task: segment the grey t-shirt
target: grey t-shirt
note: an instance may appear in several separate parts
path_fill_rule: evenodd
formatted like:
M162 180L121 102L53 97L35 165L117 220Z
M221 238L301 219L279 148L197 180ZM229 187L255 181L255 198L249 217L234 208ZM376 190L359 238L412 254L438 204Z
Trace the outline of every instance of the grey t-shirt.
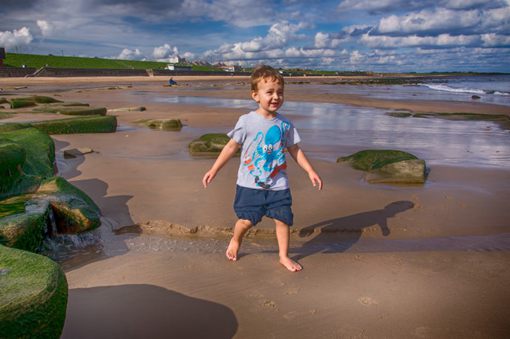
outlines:
M275 117L271 119L267 119L253 111L240 117L234 129L227 135L238 143L242 145L241 156L241 161L238 173L237 185L244 187L258 189L283 190L289 187L285 169L287 168L285 155L287 147L291 146L300 142L299 134L290 121L277 113Z

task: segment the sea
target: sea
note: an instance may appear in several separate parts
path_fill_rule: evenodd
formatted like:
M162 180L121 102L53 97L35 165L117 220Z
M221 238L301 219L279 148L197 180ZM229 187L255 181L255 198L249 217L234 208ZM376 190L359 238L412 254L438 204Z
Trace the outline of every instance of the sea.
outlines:
M456 121L433 118L402 118L388 115L389 110L328 103L286 101L279 112L290 117L299 131L303 140L302 147L313 157L328 161L336 161L338 157L344 156L363 149L398 149L412 153L426 161L428 165L442 165L466 167L485 167L510 169L510 131L493 122L487 121ZM331 85L321 84L299 85L313 87L313 91L319 91L323 93L349 93L379 98L401 100L416 100L480 102L510 106L510 75L488 75L486 76L467 76L427 79L421 83L409 85ZM222 108L236 108L252 110L257 107L253 100L229 99L206 97L176 96L155 96L149 100L161 103L188 104ZM186 132L194 132L191 125ZM218 130L213 132L227 132ZM197 130L196 133L205 133ZM474 99L473 95L480 97Z

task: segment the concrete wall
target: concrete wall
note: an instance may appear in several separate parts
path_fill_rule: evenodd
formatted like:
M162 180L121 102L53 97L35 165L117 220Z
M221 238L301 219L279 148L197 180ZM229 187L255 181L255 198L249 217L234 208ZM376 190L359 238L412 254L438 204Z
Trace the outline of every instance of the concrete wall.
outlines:
M250 73L248 72L232 72L218 71L214 72L202 71L174 71L170 70L154 69L153 72L154 76L205 76L209 75L214 76L218 76L241 75L248 75L249 77Z
M7 67L0 67L0 77L24 77L31 74L35 72L37 70L34 68L27 68Z
M45 67L42 71L37 74L38 77L77 77L108 76L148 76L146 70L140 69L89 69L67 68L57 68Z
M140 69L90 69L68 68L59 68L45 67L34 76L39 77L78 77L111 76L149 76L146 70ZM214 76L219 76L240 75L249 76L250 72L229 72L219 71L215 72L197 71L177 71L158 69L152 70L153 76L205 76L209 75ZM36 68L0 67L0 77L24 77L28 75L31 75L36 72Z

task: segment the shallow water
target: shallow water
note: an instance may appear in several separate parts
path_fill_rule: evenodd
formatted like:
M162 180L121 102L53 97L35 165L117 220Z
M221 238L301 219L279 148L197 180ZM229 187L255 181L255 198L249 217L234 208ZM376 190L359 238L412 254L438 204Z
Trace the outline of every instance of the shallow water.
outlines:
M315 92L337 94L353 94L383 99L410 100L453 101L478 102L489 103L510 106L510 75L495 75L493 76L465 76L425 79L421 82L416 84L400 85L350 85L342 84L338 85L326 84L309 84L303 85L302 89L311 89ZM479 96L479 99L472 99L473 95Z
M387 110L349 106L340 104L299 102L286 102L279 112L290 117L298 129L303 140L302 146L313 157L336 162L336 158L363 149L371 148L386 149L398 149L410 152L432 164L472 167L490 167L510 169L510 131L501 129L496 123L481 121L452 121L429 118L397 118L386 115ZM256 108L256 104L251 100L228 99L204 97L154 97L154 102L201 105L215 107L244 108L248 111Z

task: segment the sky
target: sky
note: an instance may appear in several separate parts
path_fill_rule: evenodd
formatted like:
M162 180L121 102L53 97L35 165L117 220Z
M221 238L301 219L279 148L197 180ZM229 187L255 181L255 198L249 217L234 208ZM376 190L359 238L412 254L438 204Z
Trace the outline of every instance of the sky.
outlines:
M345 0L323 1L283 0L278 1L252 0L131 0L0 0L0 46L10 52L143 60L167 61L177 55L192 61L220 62L248 66L264 63L274 67L389 72L473 71L480 72L510 72L510 0Z

